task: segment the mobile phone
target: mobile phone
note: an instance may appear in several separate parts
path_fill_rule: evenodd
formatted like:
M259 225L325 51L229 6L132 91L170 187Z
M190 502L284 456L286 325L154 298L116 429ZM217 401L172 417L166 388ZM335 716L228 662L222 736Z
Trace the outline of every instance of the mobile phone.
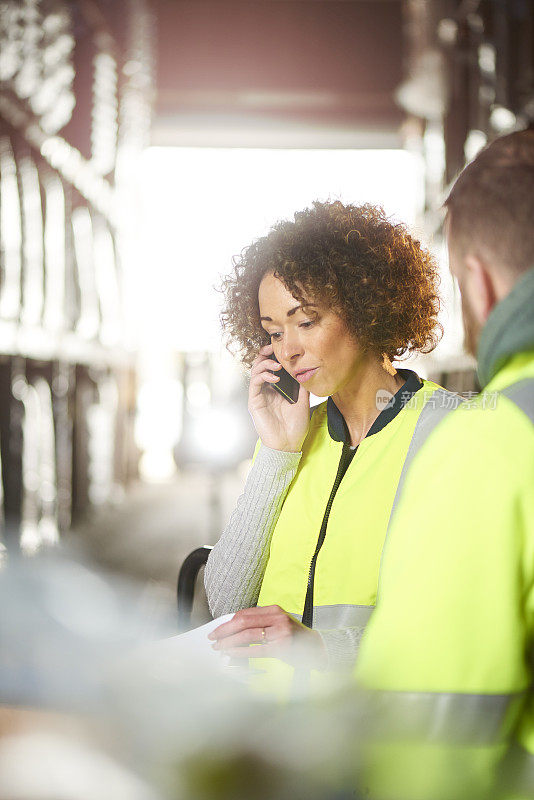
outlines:
M279 381L269 385L282 395L289 403L293 404L297 402L299 394L300 386L299 382L295 379L282 367L281 369L271 372L280 377ZM279 363L274 354L272 354L268 357Z

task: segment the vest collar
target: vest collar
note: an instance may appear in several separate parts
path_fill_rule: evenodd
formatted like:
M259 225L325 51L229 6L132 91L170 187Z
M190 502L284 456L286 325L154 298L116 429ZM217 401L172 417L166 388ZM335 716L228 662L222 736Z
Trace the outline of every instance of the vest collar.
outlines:
M366 438L378 432L394 419L415 393L422 387L423 383L414 371L398 368L397 372L404 378L405 382L391 399L387 405L380 413L367 433ZM347 425L342 414L332 399L328 396L327 403L327 420L330 437L335 441L350 444L350 437Z

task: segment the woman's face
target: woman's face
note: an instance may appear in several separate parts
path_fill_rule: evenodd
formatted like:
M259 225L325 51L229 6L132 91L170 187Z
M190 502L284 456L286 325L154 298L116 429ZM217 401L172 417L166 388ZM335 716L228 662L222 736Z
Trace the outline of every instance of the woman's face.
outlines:
M281 281L272 274L266 274L261 282L258 294L261 324L269 336L277 358L285 369L311 392L319 397L326 397L347 389L357 382L365 359L361 349L351 336L344 322L336 313L317 303L300 304L285 287Z

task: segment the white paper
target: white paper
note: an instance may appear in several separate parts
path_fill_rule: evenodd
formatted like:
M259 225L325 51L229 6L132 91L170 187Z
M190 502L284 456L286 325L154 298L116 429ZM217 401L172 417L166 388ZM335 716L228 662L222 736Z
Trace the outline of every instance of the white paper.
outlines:
M221 616L201 626L181 634L162 640L151 648L158 651L161 656L164 652L170 657L175 658L181 655L196 658L207 659L222 666L229 664L230 658L219 651L212 649L216 641L208 639L208 635L217 627L231 620L234 613Z
M167 641L176 643L177 646L182 646L197 652L205 652L217 657L221 658L221 652L213 650L213 645L216 641L208 639L208 635L219 626L233 619L234 614L230 613L217 618L201 626L171 638Z

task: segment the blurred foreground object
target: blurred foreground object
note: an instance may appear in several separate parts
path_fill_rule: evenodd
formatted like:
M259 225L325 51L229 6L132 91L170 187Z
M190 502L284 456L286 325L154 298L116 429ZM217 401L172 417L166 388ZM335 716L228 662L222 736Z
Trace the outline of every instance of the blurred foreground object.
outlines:
M12 800L123 800L161 800L161 796L151 787L88 740L87 732L79 725L70 724L70 729L60 732L55 730L56 724L52 719L35 719L27 724L30 730L0 737L0 797Z
M212 650L206 654L173 636L173 625L152 626L138 587L115 580L65 556L12 560L0 573L0 602L4 610L0 622L0 795L11 800L131 800L251 800L291 800L296 797L316 799L353 797L358 765L357 731L361 729L359 703L352 687L336 687L335 691L282 708L250 693L246 672L224 667Z

